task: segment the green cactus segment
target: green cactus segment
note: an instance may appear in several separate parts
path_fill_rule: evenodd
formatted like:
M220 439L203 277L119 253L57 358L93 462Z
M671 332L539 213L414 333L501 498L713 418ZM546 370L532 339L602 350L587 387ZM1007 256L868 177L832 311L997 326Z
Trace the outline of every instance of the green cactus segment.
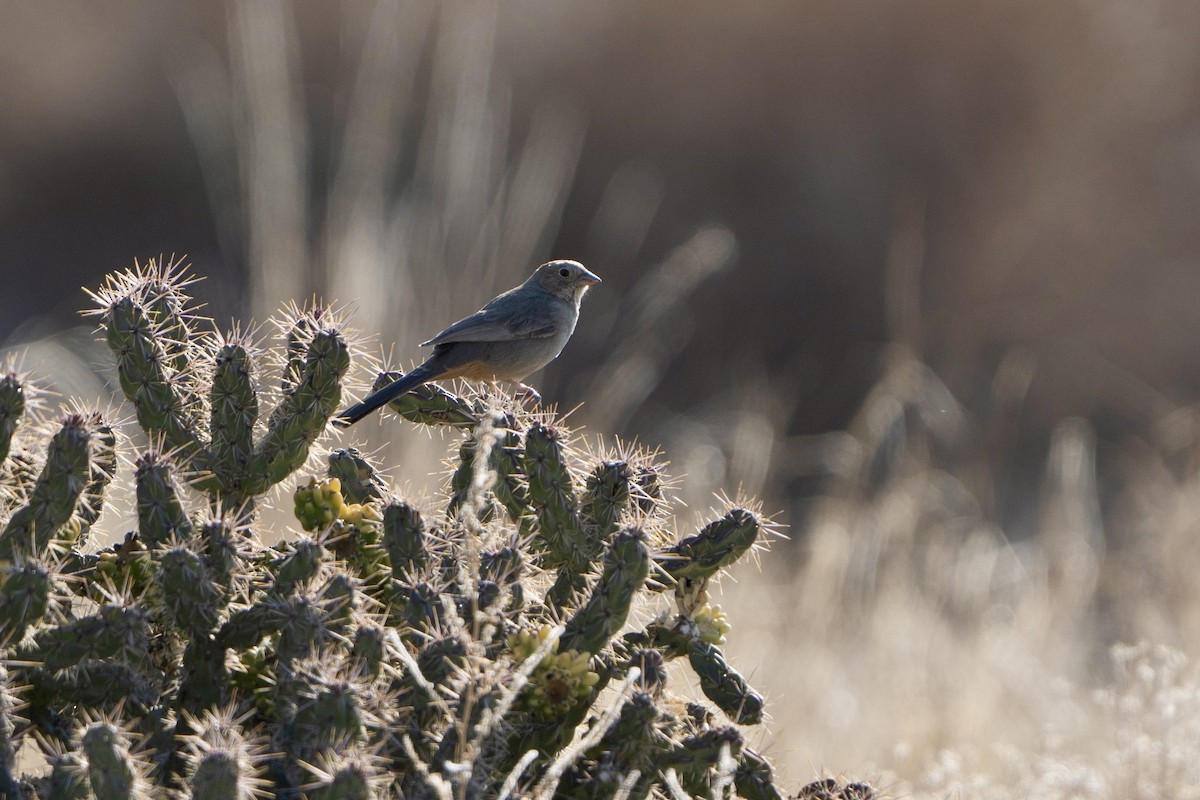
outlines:
M159 436L196 471L208 470L203 458L204 444L198 437L200 419L197 404L189 402L189 392L183 385L182 373L171 368L171 357L151 317L143 307L130 296L117 298L105 311L104 320L108 344L116 358L120 383L125 396L135 407L139 424L152 437Z
M209 709L198 719L185 716L185 720L195 732L180 739L187 765L184 779L191 799L198 800L246 800L257 795L255 769L258 754L252 740L248 740L231 711L220 712Z
M33 490L39 473L40 466L35 459L33 453L22 448L10 452L9 458L0 465L0 479L3 483L0 493L0 514L7 514L26 501Z
M468 438L460 445L458 462L450 481L450 499L447 509L447 514L451 516L458 516L460 509L468 502L474 481L477 443L474 438ZM492 508L490 504L485 507L476 511L481 521L488 521L491 517Z
M557 429L536 423L526 432L524 470L527 477L530 501L536 512L540 534L549 552L547 561L551 566L563 568L577 574L586 572L600 548L586 536L580 515L573 480L567 465L567 455L562 435Z
M29 626L42 620L50 607L53 585L51 574L43 565L27 561L23 566L0 566L0 647L21 639ZM4 684L0 680L0 693Z
M223 647L241 652L246 652L260 644L264 638L278 631L281 621L281 616L273 602L262 602L237 610L222 625L217 637L219 644Z
M84 536L98 519L103 509L105 491L115 475L118 467L116 434L111 426L104 423L98 416L93 419L94 425L91 442L92 448L90 479L84 490L76 515L80 526L76 543L81 545Z
M101 722L90 725L82 735L81 743L83 752L87 759L87 772L92 793L97 800L132 800L143 797L137 768L129 752L128 742L120 729L110 723Z
M26 400L23 383L15 373L9 373L0 377L0 463L4 462L10 451L12 439L16 429L22 418L26 407Z
M15 771L18 747L16 719L18 710L21 705L10 686L8 673L4 665L0 663L0 797L11 797L15 798L19 796L19 786Z
M584 499L584 512L596 527L594 536L605 541L616 529L618 519L628 506L630 501L630 482L633 475L627 463L620 461L603 461L587 477Z
M762 721L765 702L762 696L752 690L742 676L727 663L720 649L716 646L695 638L689 644L688 656L689 662L699 679L704 694L733 720L741 725L755 725Z
M491 552L484 553L481 558L480 581L479 588L480 598L478 606L482 609L489 609L496 605L504 591L508 590L510 601L507 607L512 613L524 606L525 596L521 580L525 567L525 557L519 548L510 546Z
M315 334L307 350L305 364L300 380L284 398L271 416L266 433L256 448L247 468L248 476L244 489L247 495L262 494L300 467L308 457L310 447L321 434L340 402L342 381L351 365L349 349L340 331L328 327Z
M524 571L524 556L520 548L509 546L492 552L484 553L481 559L481 578L502 586L510 586L518 583Z
M199 539L209 576L220 589L226 601L231 597L236 580L241 575L240 570L242 557L239 551L239 533L233 521L226 518L216 518L205 522L201 527Z
M643 515L650 516L657 512L663 505L662 473L657 467L650 465L640 465L635 472L633 500L638 509Z
M152 449L143 454L137 461L135 479L140 541L148 548L160 546L173 539L180 540L191 538L193 527L179 500L172 459Z
M636 691L622 707L617 721L594 748L588 751L586 766L569 771L560 790L563 796L591 798L598 800L615 796L623 778L635 769L641 773L628 796L642 798L648 797L658 776L658 763L673 745L665 730L671 721L670 715L663 711L651 695ZM614 774L612 770L603 767L596 769L591 765L620 764L620 773Z
M292 543L290 552L277 561L271 570L275 577L273 592L280 596L291 595L298 585L306 583L317 576L324 558L324 548L312 539L302 539Z
M385 492L385 484L380 474L362 455L356 448L332 450L328 457L328 478L339 480L342 494L350 503L365 503L381 500Z
M522 439L516 428L516 422L511 417L507 417L492 458L492 466L496 473L496 480L493 490L495 497L507 511L510 519L518 524L518 532L523 537L531 534L536 517L533 515L528 494L526 475L524 471Z
M676 770L683 786L691 796L708 797L715 768L721 761L723 751L727 750L730 757L736 759L743 745L743 738L737 729L730 727L709 728L709 729L683 738L676 746L660 763L664 770L668 765Z
M65 418L61 427L50 442L46 461L26 504L15 512L0 535L0 558L11 560L16 551L38 558L44 556L52 539L75 512L81 496L92 476L92 426L83 415L72 414Z
M333 634L328 624L331 606L337 609L345 606L345 600L337 600L327 604L307 595L295 595L285 598L267 600L236 612L222 625L216 639L222 647L244 651L257 645L267 636L278 634L274 648L280 664L286 666L299 659L309 657L330 640Z
M494 438L489 455L488 467L494 474L494 482L488 488L488 503L477 512L481 521L491 521L496 510L494 500L504 507L510 519L518 523L521 537L532 533L534 521L526 488L521 440L516 421L511 414L490 411ZM477 441L472 437L465 440L459 449L459 463L451 479L451 498L448 513L455 515L474 489Z
M237 800L249 796L250 792L242 790L246 780L241 773L241 766L235 754L225 749L214 749L198 757L188 783L191 798L195 800Z
M352 751L348 753L332 754L321 760L320 766L310 766L309 768L318 778L305 786L305 796L311 800L372 800L380 795L375 787L380 777L367 759Z
M49 759L51 770L46 782L45 800L91 800L91 791L89 786L87 764L85 759L80 753L68 752L55 755Z
M677 581L683 579L701 580L709 578L735 562L753 546L759 534L761 527L758 517L746 509L734 508L720 519L708 524L698 533L665 550L658 558L659 565L669 576Z
M387 550L393 573L397 576L408 574L415 574L425 568L429 562L429 539L423 517L415 508L405 502L394 502L385 507L383 514L383 545Z
M351 653L351 657L355 673L361 675L368 675L373 678L377 678L382 672L385 661L386 652L385 639L385 629L375 625L362 625L356 630Z
M333 574L321 590L321 599L325 614L326 628L333 634L344 637L349 633L354 620L354 616L360 605L361 595L353 578L345 573Z
M251 361L246 348L240 343L225 343L217 350L210 394L210 467L225 490L233 494L245 479L247 465L254 449L254 429L259 413L257 393L254 388Z
M467 644L458 636L451 635L432 639L420 648L417 657L417 664L423 676L435 686L447 684L456 671L461 669L467 664L468 650Z
M302 380L308 349L318 325L316 318L322 313L315 310L310 314L306 313L297 314L287 333L284 369L281 380L281 389L286 393L292 391Z
M86 660L118 659L133 662L145 659L149 642L147 620L144 612L115 605L105 605L97 614L73 620L57 627L44 629L35 635L32 645L21 650L24 659L40 661L46 670L59 670L75 666Z
M447 615L447 610L443 604L442 595L439 587L425 581L418 581L406 584L398 582L397 589L398 606L403 610L399 615L399 621L416 630L432 632L439 630Z
M29 674L31 686L31 709L28 713L36 717L56 707L74 707L82 709L115 709L122 706L128 709L149 709L161 695L161 682L155 677L124 662L114 661L85 661L81 665L56 672L37 670ZM62 738L59 731L52 729L52 734Z
M735 773L735 785L738 796L750 800L786 800L786 795L779 791L774 784L773 769L765 757L748 747L743 749Z
M634 648L628 658L626 667L636 667L639 672L637 685L642 692L648 693L655 697L659 697L667 685L668 677L666 669L666 659L660 651L648 648Z
M645 584L650 568L650 555L640 531L627 530L617 534L605 555L602 573L585 605L567 622L560 644L563 649L573 649L598 654L626 621L633 597Z
M643 648L656 650L669 660L687 655L691 638L677 627L651 623L642 631L631 631L623 636L622 641L626 651L632 652L634 648Z
M389 403L388 408L410 422L432 426L473 427L479 423L478 414L467 401L434 384L427 383L417 387ZM378 374L371 391L376 391L402 378L404 373L396 371L389 371Z
M191 299L180 290L180 286L168 279L148 281L141 288L137 295L145 299L145 307L147 315L153 323L156 334L167 356L169 366L178 373L187 373L192 355L191 346L193 336L186 311L187 302Z
M162 554L158 561L158 571L156 583L168 615L178 630L197 638L207 639L209 633L215 629L224 605L224 593L211 580L203 560L198 555L183 547L175 547Z
M298 659L312 656L322 644L330 638L327 622L327 611L321 604L306 596L295 596L282 601L277 607L279 636L276 645L276 650L281 664L286 665Z
M303 697L298 706L293 722L296 738L307 743L316 751L331 748L343 749L350 744L364 741L364 725L360 699L354 686L348 682L317 679L309 682L317 684L305 687L307 696Z

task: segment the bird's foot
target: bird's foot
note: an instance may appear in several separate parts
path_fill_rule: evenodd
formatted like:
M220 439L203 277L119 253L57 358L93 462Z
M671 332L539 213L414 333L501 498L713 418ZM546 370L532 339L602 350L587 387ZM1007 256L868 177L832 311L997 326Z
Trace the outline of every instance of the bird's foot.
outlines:
M542 399L539 393L532 387L523 383L515 381L508 381L509 385L514 389L514 397L521 399L531 399L536 403L540 404Z

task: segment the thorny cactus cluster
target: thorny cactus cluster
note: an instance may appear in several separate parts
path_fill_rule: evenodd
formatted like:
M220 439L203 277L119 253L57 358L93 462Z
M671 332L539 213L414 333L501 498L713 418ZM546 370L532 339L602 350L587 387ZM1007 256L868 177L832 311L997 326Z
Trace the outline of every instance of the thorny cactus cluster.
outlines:
M75 411L44 433L28 419L25 383L14 372L0 381L0 797L76 798L425 797L781 797L767 760L748 745L743 728L763 721L763 700L726 661L720 647L730 626L706 598L705 585L770 533L770 523L750 509L732 507L702 530L679 540L668 532L662 471L646 453L627 451L585 462L550 414L496 408L428 385L396 401L392 410L415 423L460 428L464 433L444 510L421 509L393 495L375 467L355 449L312 451L341 402L352 353L344 327L329 310L295 311L284 320L282 362L269 389L259 354L246 334L216 335L189 309L185 274L153 264L114 276L94 297L123 391L149 444L135 461L137 530L99 552L87 540L119 464L116 427L98 413ZM323 464L326 477L294 480L297 530L268 547L259 536L264 499L305 464ZM690 665L711 705L681 701L668 690L666 665L675 659ZM675 607L654 617L642 608L673 594ZM270 415L260 416L260 401L274 399Z

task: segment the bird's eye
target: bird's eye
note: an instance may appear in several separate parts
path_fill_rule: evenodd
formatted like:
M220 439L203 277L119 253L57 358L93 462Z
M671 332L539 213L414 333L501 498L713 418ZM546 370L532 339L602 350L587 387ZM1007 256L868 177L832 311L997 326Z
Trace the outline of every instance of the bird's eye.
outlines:
M570 272L569 268L564 268L559 269L559 273L561 277L566 278L570 276Z

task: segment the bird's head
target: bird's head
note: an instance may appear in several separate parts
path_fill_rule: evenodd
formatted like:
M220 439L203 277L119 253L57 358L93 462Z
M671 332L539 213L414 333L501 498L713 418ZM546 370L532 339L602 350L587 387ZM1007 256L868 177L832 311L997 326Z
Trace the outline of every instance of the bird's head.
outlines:
M569 260L557 260L541 265L534 273L530 280L535 282L543 289L553 295L572 302L578 302L590 286L601 283L601 279L578 262Z

